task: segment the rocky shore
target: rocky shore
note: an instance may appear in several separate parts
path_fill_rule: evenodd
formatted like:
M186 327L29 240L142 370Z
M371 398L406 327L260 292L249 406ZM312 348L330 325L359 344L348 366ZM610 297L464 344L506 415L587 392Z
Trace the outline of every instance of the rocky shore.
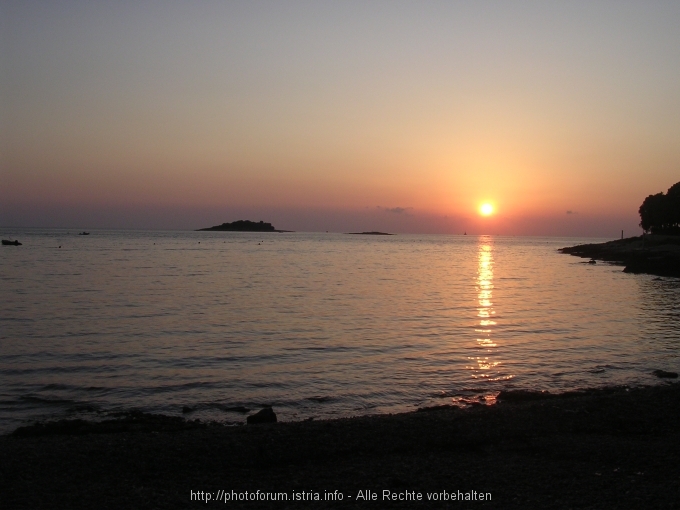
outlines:
M680 277L680 236L650 235L645 235L603 243L579 245L571 247L560 248L560 252L594 260L605 261L624 266L624 272L650 274L660 276L667 276Z
M555 395L538 392L502 392L496 405L460 409L446 405L411 413L322 421L253 424L231 427L135 412L126 413L100 424L75 420L28 426L0 438L0 490L3 508L278 508L415 508L676 508L680 499L680 385L670 382L655 387L602 389ZM239 501L243 496L257 500Z

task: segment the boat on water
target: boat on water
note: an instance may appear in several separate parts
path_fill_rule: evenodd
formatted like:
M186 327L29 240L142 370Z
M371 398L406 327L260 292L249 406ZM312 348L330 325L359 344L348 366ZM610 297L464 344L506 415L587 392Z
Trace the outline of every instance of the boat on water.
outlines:
M2 245L5 246L11 245L15 246L19 246L23 244L18 241L19 240L10 240L2 239Z
M81 232L77 235L90 235L90 233L88 232L82 231L84 232Z

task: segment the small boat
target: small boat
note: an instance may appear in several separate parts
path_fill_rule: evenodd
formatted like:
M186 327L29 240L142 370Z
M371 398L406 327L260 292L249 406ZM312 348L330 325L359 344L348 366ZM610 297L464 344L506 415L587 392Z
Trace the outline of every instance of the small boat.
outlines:
M82 231L84 232L81 232L77 235L90 235L90 233L88 232Z
M19 240L14 240L14 241L2 239L2 245L5 246L11 245L16 246L20 246L23 244L18 241Z

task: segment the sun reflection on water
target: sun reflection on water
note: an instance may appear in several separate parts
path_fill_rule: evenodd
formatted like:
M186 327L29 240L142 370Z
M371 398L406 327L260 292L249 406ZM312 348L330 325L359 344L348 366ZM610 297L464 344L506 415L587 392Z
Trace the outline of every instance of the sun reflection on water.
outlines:
M493 253L490 238L483 238L479 247L478 258L477 292L478 302L477 315L480 319L479 328L475 330L478 335L477 342L481 347L490 349L498 346L491 338L492 328L496 323L492 318L495 314L492 301L493 285ZM498 365L498 362L492 363L488 361L488 357L477 357L478 370L487 370ZM483 377L488 377L488 374L479 374Z
M496 313L493 302L494 276L493 241L491 237L481 237L478 249L478 265L476 282L477 305L476 309L478 322L475 329L477 355L468 356L469 363L467 367L471 372L472 379L489 382L510 379L512 375L502 375L499 371L501 363L497 357L498 344L494 337L496 322L495 317ZM481 391L479 396L473 397L454 398L454 402L460 404L494 404L497 392L488 391Z

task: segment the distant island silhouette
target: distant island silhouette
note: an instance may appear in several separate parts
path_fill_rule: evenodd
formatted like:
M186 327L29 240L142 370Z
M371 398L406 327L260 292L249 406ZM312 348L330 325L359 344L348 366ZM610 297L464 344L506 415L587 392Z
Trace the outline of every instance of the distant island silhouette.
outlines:
M394 234L376 231L372 231L368 232L351 232L345 234L352 235L394 235Z
M292 232L290 231L276 229L271 223L267 223L262 221L256 222L248 220L239 220L229 223L225 222L223 224L211 227L199 229L196 231L224 231L247 232L277 232L281 233L286 232Z

